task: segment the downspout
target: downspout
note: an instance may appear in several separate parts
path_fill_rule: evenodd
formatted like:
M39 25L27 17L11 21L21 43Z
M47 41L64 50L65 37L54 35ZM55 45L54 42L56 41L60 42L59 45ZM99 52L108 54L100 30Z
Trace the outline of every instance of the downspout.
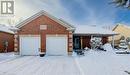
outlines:
M93 37L93 35L91 35L90 42ZM92 50L92 45L91 48Z

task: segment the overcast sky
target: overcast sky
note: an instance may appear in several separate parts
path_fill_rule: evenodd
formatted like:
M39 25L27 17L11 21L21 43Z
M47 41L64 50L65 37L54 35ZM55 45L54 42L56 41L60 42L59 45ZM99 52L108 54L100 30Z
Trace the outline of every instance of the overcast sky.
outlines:
M111 5L108 3L112 1L110 0L15 0L15 16L12 18L10 19L15 20L23 20L36 13L41 10L47 11L48 12L54 16L58 18L62 18L63 19L71 24L76 25L101 25L99 26L108 25L114 25L118 23L124 23L129 25L130 21L130 10L125 9L121 8L115 8L115 6L113 5ZM5 23L7 22L7 18L0 18L0 23L4 24Z

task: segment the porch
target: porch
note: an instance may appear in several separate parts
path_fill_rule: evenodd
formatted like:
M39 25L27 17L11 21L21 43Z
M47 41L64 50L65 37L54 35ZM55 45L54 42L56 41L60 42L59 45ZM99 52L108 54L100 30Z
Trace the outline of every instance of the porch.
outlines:
M96 37L100 37L102 40L101 41L103 45L104 45L104 44L109 42L108 39L108 37L111 37L113 41L112 42L112 46L114 46L114 35L103 35L97 34L99 35L89 34L91 35L86 34L82 35L83 34L74 34L73 37L73 49L76 50L82 50L86 48L86 47L91 48L90 42L91 38Z
M104 44L108 42L108 37L111 37L112 38L112 42L111 43L114 48L114 36L119 34L117 33L116 33L110 30L105 29L101 27L95 26L81 25L83 26L77 26L74 34L73 35L73 48L74 50L77 49L81 50L85 48L86 47L91 48L90 43L91 38L96 37L100 37L102 42L102 44Z

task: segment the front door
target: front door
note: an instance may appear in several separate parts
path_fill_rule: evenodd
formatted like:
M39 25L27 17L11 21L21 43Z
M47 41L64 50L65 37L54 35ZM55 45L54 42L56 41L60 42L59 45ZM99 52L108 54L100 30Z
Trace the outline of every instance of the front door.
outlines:
M73 40L74 44L74 49L81 49L81 45L80 38L81 37L75 36Z

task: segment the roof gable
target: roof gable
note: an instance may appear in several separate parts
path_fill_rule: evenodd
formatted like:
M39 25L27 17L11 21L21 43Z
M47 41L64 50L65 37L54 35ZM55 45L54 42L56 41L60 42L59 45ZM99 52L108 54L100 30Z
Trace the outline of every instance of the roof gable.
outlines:
M126 25L120 24L119 23L113 31L119 33L120 35L120 36L115 38L120 38L121 35L122 36L129 37L130 35L130 27Z
M57 18L51 15L45 11L43 11L43 10L39 12L28 18L22 22L15 26L18 28L20 28L33 20L43 15L44 15L58 23L67 28L67 30L73 30L74 32L75 28L75 27Z
M130 30L130 27L122 24L118 24L113 28L113 32L114 31L121 28L125 29Z

